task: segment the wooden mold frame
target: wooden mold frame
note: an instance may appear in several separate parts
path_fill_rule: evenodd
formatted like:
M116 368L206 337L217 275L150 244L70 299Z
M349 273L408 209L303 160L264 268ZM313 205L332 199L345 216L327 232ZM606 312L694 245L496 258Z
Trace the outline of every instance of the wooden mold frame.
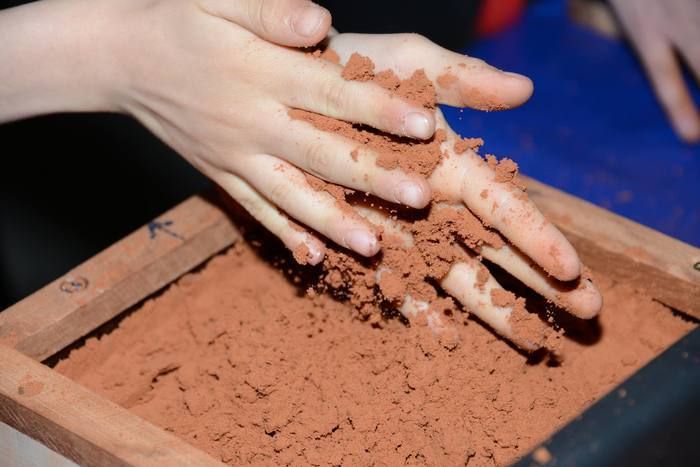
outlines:
M81 465L111 466L196 465L222 465L216 459L43 365L42 361L68 346L240 239L234 224L222 208L202 196L194 196L30 296L0 313L0 420ZM700 320L700 250L541 183L526 178L530 196L574 244L586 264L619 280L634 284L658 301Z

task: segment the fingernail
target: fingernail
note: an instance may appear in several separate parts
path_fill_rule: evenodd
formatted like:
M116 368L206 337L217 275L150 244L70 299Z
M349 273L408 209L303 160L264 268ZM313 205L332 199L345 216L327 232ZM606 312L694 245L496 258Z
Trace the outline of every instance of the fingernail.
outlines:
M317 33L328 12L322 7L311 5L303 8L297 12L291 24L293 31L298 34L305 37L312 37Z
M344 239L345 245L352 250L365 256L372 256L378 252L378 243L376 237L368 231L360 229L352 229L345 234Z
M305 244L309 250L307 260L309 265L317 265L323 260L324 256L324 252L319 249L313 242L309 242Z
M417 112L410 112L404 117L403 126L403 130L406 135L422 139L426 139L432 136L432 130L429 119L425 114Z
M394 195L396 201L405 205L416 208L422 208L425 204L425 195L423 190L420 185L410 181L402 181L396 187Z

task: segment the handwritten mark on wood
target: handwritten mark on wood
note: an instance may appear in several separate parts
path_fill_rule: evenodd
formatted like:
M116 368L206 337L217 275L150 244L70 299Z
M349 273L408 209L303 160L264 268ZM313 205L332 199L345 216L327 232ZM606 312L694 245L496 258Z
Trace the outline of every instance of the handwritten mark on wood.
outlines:
M148 223L149 236L151 240L156 238L159 231L161 231L168 235L183 241L186 239L176 232L169 228L173 225L173 221L165 220L167 221L161 221L155 220Z

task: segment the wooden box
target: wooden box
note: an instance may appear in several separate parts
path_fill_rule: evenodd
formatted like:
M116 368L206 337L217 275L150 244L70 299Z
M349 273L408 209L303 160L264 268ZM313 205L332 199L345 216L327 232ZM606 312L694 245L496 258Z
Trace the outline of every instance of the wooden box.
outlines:
M240 239L234 223L216 203L202 196L194 196L30 296L0 313L0 421L40 442L52 450L82 465L108 466L113 465L222 465L214 458L45 366L42 362ZM700 250L538 182L528 179L529 195L553 222L557 224L578 250L584 262L594 269L643 289L655 299L680 312L700 320ZM9 449L6 442L4 453L19 462L29 452ZM0 439L0 456L4 444Z

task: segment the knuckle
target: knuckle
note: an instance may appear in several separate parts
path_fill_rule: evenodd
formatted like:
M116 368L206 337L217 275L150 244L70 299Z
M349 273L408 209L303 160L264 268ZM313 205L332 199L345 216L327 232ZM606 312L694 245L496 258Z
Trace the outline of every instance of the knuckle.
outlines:
M331 163L329 154L324 145L319 143L312 143L307 146L305 154L305 163L307 170L311 172L315 175L327 174Z
M284 200L288 199L291 193L291 187L289 183L285 182L277 182L272 185L269 193L269 197L274 203L278 205L284 201Z
M415 54L416 50L420 50L428 45L430 42L428 39L421 35L416 33L406 33L401 35L399 50L399 54L402 56L404 55Z
M324 113L333 116L339 116L341 109L345 109L350 102L348 85L343 81L339 79L329 79L324 82L321 87L321 93L322 105L324 109Z

